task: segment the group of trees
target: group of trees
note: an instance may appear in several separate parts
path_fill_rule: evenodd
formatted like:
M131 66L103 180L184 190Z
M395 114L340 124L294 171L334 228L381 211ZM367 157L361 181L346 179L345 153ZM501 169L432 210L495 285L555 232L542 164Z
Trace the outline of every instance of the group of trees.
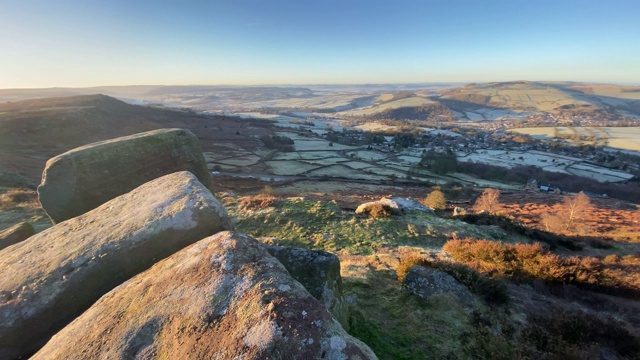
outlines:
M437 174L445 174L455 172L458 170L458 164L456 155L450 150L443 153L437 152L432 149L425 152L423 155L419 164L419 167L425 168Z
M267 148L284 152L291 152L295 151L294 141L290 138L285 136L276 136L278 135L271 136L265 135L260 138Z

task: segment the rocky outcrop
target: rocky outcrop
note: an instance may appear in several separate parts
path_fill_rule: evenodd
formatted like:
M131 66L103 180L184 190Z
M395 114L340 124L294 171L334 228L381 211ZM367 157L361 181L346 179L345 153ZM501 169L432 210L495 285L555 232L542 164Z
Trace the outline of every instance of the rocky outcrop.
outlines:
M413 294L425 299L437 294L450 292L456 295L462 302L469 303L473 301L473 296L467 288L458 282L450 275L440 270L417 265L411 268L403 280L403 286Z
M396 198L398 197L389 199L385 198L380 200L364 203L358 206L356 210L356 214L368 214L371 208L378 204L389 207L394 214L399 214L414 211L428 212L433 213L433 209L430 208L420 203L414 199L408 198Z
M343 300L342 285L342 279L340 273L340 260L336 255L325 251L317 251L299 248L290 248L281 246L262 244L270 254L281 262L293 278L301 283L312 296L317 299L336 317L342 320L346 320L347 316L346 311L346 307Z
M376 359L375 355L366 345L349 335L321 304L290 276L281 263L267 253L257 241L244 235L228 232L222 232L198 242L162 261L108 293L82 315L58 333L32 359L40 359L206 359Z
M1 250L9 246L20 242L26 239L35 234L35 230L31 223L26 222L22 222L4 230L0 232L0 250Z
M55 224L82 214L157 177L180 171L190 171L212 192L212 180L197 139L190 131L182 129L162 129L91 144L71 150L47 161L41 184L38 188L38 196L43 208Z
M219 231L232 228L226 211L207 189L190 172L179 172L158 178L87 213L56 225L0 252L0 358L4 359L27 355L35 351L56 331L80 314L104 294L131 277L147 269L157 261L203 238Z

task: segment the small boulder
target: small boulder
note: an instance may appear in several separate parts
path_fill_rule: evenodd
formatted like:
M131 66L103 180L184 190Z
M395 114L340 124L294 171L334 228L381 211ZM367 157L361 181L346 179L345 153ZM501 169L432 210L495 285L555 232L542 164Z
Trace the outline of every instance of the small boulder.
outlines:
M157 177L180 171L188 171L194 174L204 186L213 192L212 179L207 168L198 140L188 129L161 129L86 145L69 151L48 160L43 174L42 181L38 189L38 197L43 208L55 224L84 213Z
M203 238L219 231L231 228L231 222L224 208L202 184L190 172L179 172L156 179L89 212L56 225L0 252L0 359L23 357L36 351L56 331L80 314L104 294L131 277L145 270L159 260Z
M453 216L458 216L467 215L467 211L466 209L462 207L459 207L455 206L453 212Z
M376 207L381 205L387 207L393 215L399 215L401 212L401 210L396 203L388 199L384 199L376 201L363 203L357 207L355 213L358 214L370 214L372 210Z
M379 204L385 206L391 209L392 213L397 215L403 213L414 211L417 211L433 213L433 209L430 208L420 203L414 199L408 198L400 198L396 197L391 199L387 198L384 198L380 200L361 204L356 210L356 214L368 214L375 205Z
M222 232L202 240L162 261L108 293L83 314L53 337L32 359L206 359L376 359L375 354L365 344L349 335L322 305L307 292L301 284L293 279L280 262L268 254L258 241L242 234Z
M421 298L426 299L434 295L449 292L454 293L463 303L469 303L473 301L473 296L469 290L463 285L458 282L450 275L440 270L417 265L414 265L406 275L403 281L403 286L413 294Z
M404 212L416 211L434 213L433 209L422 204L416 200L411 198L403 198L395 197L390 200L395 202L400 209Z
M343 302L342 283L342 279L340 273L340 260L336 255L325 251L317 251L300 248L291 248L280 246L263 244L263 247L273 256L281 262L294 279L300 282L312 296L321 302L333 315L342 320L347 320L346 307Z
M20 242L26 239L35 234L35 230L31 223L26 222L22 222L4 230L0 232L0 250L1 250L9 246Z

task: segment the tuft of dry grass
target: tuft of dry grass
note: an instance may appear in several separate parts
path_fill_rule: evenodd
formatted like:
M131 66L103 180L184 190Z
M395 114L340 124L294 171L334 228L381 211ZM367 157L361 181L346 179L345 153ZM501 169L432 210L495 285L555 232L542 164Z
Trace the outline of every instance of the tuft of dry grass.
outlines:
M25 189L11 189L0 195L0 210L8 210L13 209L20 206L38 206L37 195L36 191Z
M241 210L260 210L274 205L278 198L272 195L266 194L257 194L259 195L245 196L240 198L238 202L238 208Z
M369 216L373 218L379 218L388 217L392 215L393 211L391 207L390 206L378 203L374 203L368 210Z

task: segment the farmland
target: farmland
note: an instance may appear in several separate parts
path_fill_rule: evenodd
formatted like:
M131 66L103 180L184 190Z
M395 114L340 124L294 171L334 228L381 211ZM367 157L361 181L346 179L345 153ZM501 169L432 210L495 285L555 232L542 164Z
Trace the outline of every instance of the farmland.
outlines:
M601 144L610 149L640 152L640 127L538 127L536 128L523 128L511 129L511 131L532 136L537 138L550 139L557 137L561 137L574 142Z

